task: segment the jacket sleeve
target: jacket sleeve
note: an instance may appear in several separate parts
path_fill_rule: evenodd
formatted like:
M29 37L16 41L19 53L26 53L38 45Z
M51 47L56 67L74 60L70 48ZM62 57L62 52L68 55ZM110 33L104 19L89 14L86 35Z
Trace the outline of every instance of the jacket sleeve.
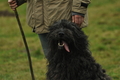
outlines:
M19 6L27 1L28 0L16 0L18 6Z
M88 5L89 5L91 0L73 0L72 12L78 12L76 13L86 14Z

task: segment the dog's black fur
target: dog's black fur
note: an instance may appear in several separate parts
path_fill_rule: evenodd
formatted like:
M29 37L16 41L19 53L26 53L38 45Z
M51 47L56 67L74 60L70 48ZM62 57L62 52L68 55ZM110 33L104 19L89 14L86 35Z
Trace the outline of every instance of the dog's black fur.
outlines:
M47 57L48 61L48 65L47 80L112 80L106 74L105 72L99 64L95 62L94 58L91 55L91 53L88 48L88 44L87 37L84 33L78 26L73 23L66 20L61 20L55 23L51 26L50 27L50 31L48 35L48 39L50 47L50 52L49 52Z

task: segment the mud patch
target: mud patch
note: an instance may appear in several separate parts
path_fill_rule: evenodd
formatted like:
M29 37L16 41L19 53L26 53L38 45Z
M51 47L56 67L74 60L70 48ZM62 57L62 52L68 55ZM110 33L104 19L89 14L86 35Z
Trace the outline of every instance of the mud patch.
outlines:
M7 17L11 17L15 16L14 13L10 12L6 10L2 11L0 11L0 16Z

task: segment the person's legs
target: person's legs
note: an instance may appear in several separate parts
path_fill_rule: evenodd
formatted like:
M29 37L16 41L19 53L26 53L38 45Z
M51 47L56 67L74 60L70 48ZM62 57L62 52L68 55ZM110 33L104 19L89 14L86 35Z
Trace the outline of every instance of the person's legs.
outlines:
M49 33L45 33L43 34L39 34L39 37L42 47L45 57L47 56L49 49L47 38L47 34Z

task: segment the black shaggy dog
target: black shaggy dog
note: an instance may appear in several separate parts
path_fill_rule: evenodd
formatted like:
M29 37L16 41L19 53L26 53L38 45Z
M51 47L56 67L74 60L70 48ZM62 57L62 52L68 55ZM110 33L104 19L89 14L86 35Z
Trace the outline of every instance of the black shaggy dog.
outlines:
M95 62L94 58L91 55L91 53L88 48L88 44L87 37L84 33L78 26L73 23L66 20L61 20L53 24L50 28L50 34L49 32L48 37L50 48L50 50L47 57L48 61L48 65L47 80L112 80L109 78L110 77L106 75L105 70L103 70L99 64Z

